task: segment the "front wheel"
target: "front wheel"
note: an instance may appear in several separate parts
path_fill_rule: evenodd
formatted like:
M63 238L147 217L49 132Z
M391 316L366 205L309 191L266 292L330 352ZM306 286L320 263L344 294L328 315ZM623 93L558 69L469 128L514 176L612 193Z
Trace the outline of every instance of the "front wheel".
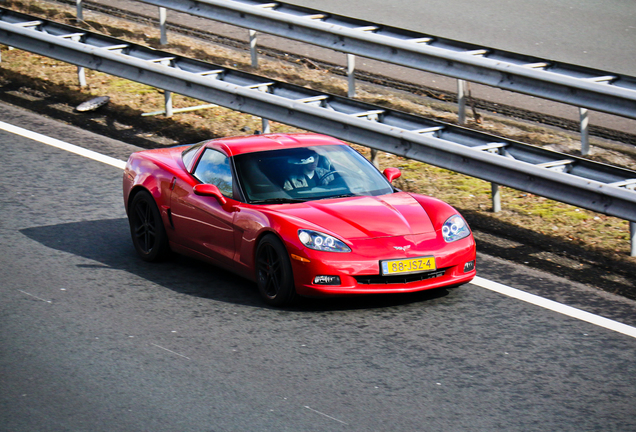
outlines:
M286 248L275 235L267 234L260 242L257 248L256 257L256 263L257 283L260 294L269 305L276 306L281 306L288 305L294 302L297 296L295 290L291 265Z
M170 251L166 232L158 209L153 197L147 191L140 191L133 198L129 211L129 219L132 241L135 248L139 256L146 261L159 261L167 257Z

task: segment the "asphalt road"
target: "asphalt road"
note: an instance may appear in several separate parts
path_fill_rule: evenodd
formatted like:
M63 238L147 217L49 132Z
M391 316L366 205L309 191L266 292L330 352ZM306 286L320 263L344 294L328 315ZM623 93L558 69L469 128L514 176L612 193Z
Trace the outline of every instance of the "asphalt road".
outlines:
M264 307L253 284L218 269L182 257L158 266L137 260L131 245L121 197L121 169L0 130L3 166L0 177L4 186L0 208L0 431L423 431L546 431L636 431L636 339L471 285L413 295L305 301L292 310ZM478 274L636 327L636 303L480 254ZM0 120L52 136L123 160L136 148L0 104Z

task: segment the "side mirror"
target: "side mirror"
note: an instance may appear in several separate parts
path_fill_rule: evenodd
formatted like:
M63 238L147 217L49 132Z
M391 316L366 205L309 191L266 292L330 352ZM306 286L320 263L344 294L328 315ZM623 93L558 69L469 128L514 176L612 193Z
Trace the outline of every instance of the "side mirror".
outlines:
M384 175L390 183L401 176L401 172L398 168L390 167L386 168L383 172Z
M193 191L196 195L203 196L210 196L214 197L218 200L221 205L225 205L227 203L227 199L222 195L219 189L216 185L210 184L198 184L194 186Z

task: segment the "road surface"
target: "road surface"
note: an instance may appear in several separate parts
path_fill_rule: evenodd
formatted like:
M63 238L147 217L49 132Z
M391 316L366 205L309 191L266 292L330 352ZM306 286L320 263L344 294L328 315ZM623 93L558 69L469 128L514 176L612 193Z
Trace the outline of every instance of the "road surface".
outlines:
M458 288L410 295L305 301L293 309L272 309L262 303L254 285L232 274L183 257L158 266L138 260L131 244L121 196L122 169L56 148L0 129L4 165L0 177L5 190L0 199L0 432L60 431L392 431L569 431L592 430L632 431L636 429L636 333L630 336L470 284ZM478 258L480 276L548 297L628 325L632 332L636 323L636 303L481 254ZM136 148L0 104L2 120L123 160Z

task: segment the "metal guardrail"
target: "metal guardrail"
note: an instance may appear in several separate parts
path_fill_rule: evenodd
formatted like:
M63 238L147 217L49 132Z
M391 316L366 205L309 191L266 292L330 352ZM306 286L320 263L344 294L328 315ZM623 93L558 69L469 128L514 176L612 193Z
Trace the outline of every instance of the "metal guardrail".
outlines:
M452 125L297 86L183 57L61 24L0 8L0 43L177 93L308 130L328 134L344 140L456 171L464 174L605 214L631 221L633 246L636 217L636 172L591 161Z
M257 0L137 0L144 3L209 19L324 47L343 52L508 90L620 116L636 119L636 77L628 76L505 51L433 36L359 20L275 1Z

